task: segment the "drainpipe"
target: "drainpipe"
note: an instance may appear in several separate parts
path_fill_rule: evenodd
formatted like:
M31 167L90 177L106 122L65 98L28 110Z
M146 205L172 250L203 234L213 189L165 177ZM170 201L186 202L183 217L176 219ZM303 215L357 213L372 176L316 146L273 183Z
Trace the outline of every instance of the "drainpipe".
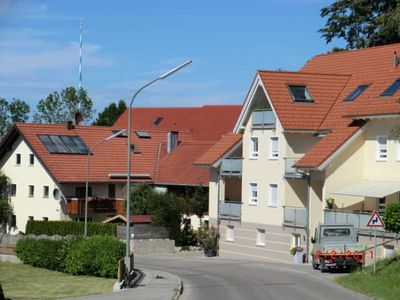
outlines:
M218 171L218 175L217 194L217 248L216 255L219 256L219 252L220 246L219 248L220 236L220 190L221 172L219 168Z
M307 210L306 229L306 263L310 262L309 261L309 256L310 250L309 252L310 244L309 228L310 222L309 223L310 218L310 204L311 186L311 177L309 171L306 175L307 181Z

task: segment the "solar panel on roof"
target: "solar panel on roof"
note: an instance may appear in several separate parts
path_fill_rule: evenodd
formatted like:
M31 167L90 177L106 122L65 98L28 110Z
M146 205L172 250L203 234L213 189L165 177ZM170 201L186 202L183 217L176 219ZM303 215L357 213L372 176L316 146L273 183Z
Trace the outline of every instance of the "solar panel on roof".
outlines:
M49 135L38 135L39 138L50 153L77 154L88 154L89 150L86 145L83 141L79 136L71 136Z
M354 100L367 89L369 85L360 85L351 92L345 99L345 101L352 101Z
M149 132L145 131L137 131L135 132L138 137L141 138L151 138L151 134L150 136Z
M390 96L397 92L397 91L400 87L400 79L398 79L392 83L380 96Z

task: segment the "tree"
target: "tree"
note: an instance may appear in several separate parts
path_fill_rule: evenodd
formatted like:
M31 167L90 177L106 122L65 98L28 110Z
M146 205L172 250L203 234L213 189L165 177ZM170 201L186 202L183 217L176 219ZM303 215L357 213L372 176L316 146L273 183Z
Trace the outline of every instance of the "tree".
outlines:
M0 223L4 234L6 231L6 227L7 223L10 219L13 213L13 209L11 204L8 199L8 192L7 188L8 186L9 180L7 176L0 172Z
M74 119L75 114L79 111L82 115L84 120L88 121L92 119L95 111L93 109L93 101L88 95L86 90L81 88L77 90L73 87L68 87L59 93L56 91L48 95L46 99L41 99L37 107L38 112L34 116L34 123L41 123L56 124L65 122Z
M328 44L335 38L343 38L347 43L347 49L356 49L380 45L395 43L400 41L400 3L396 0L338 0L329 6L321 9L321 17L329 17L324 27L319 30L319 31Z
M9 105L6 99L2 98L0 98L0 137L4 135L10 125L9 120Z
M9 109L12 123L19 122L27 122L29 118L30 107L29 106L25 101L18 99L13 98L13 99L9 105Z
M386 230L396 233L400 233L400 203L391 203L386 207L383 218L384 220Z
M99 113L98 117L94 123L93 124L93 125L102 126L112 126L119 117L126 109L126 104L124 100L120 100L117 107L116 103L112 103L103 110L103 112Z

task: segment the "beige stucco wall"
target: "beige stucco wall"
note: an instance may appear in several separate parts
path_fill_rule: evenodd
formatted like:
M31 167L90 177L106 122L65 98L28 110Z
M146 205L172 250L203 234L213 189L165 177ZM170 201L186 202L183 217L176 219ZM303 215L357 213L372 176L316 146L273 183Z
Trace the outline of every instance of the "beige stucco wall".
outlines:
M33 216L35 220L42 220L45 216L50 220L60 220L65 218L61 210L59 202L53 198L53 191L57 186L54 181L37 158L35 155L34 165L29 165L29 156L32 152L26 143L20 138L14 144L11 150L3 159L0 163L1 169L10 179L10 182L17 185L16 197L11 197L11 200L17 220L17 230L24 232L26 224L29 216ZM28 197L28 185L34 185L34 197ZM43 186L49 186L49 197L44 199L43 195ZM21 154L21 165L16 166L16 153Z
M218 174L216 169L212 168L209 173L210 173L209 182L209 215L210 219L217 219L217 210L218 204L217 206L218 200ZM223 185L223 181L221 180L220 184L222 188L220 188L220 196L224 190ZM220 197L221 200L224 197Z
M284 155L286 152L286 145L284 136L282 133L282 127L278 120L277 120L275 129L262 129L252 130L251 125L251 116L245 128L243 136L243 159L242 182L242 222L277 225L281 225L283 221L283 210L282 206L285 202L284 161ZM278 203L277 207L268 207L269 193L269 184L278 184ZM270 137L278 137L278 145L279 157L276 159L270 159ZM250 159L250 140L253 136L258 138L258 159ZM250 183L257 183L258 187L258 200L256 205L249 203L250 189Z
M367 130L364 135L365 139L364 162L364 175L365 179L378 180L389 180L400 181L400 161L396 159L395 150L396 152L396 140L391 135L391 131L393 127L400 124L400 120L390 119L383 119L379 120L370 121L367 126ZM387 154L388 156L387 161L376 161L376 137L380 135L384 135L388 136L388 150Z

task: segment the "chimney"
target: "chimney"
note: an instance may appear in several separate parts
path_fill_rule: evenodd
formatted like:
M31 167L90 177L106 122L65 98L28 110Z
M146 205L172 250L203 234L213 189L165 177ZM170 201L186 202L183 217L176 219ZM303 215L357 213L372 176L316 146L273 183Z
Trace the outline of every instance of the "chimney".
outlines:
M81 121L82 123L83 118L82 114L80 112L76 112L75 115L75 119L74 117L75 121L75 125L80 125Z
M67 129L70 130L74 129L75 128L72 121L68 121L67 124Z

